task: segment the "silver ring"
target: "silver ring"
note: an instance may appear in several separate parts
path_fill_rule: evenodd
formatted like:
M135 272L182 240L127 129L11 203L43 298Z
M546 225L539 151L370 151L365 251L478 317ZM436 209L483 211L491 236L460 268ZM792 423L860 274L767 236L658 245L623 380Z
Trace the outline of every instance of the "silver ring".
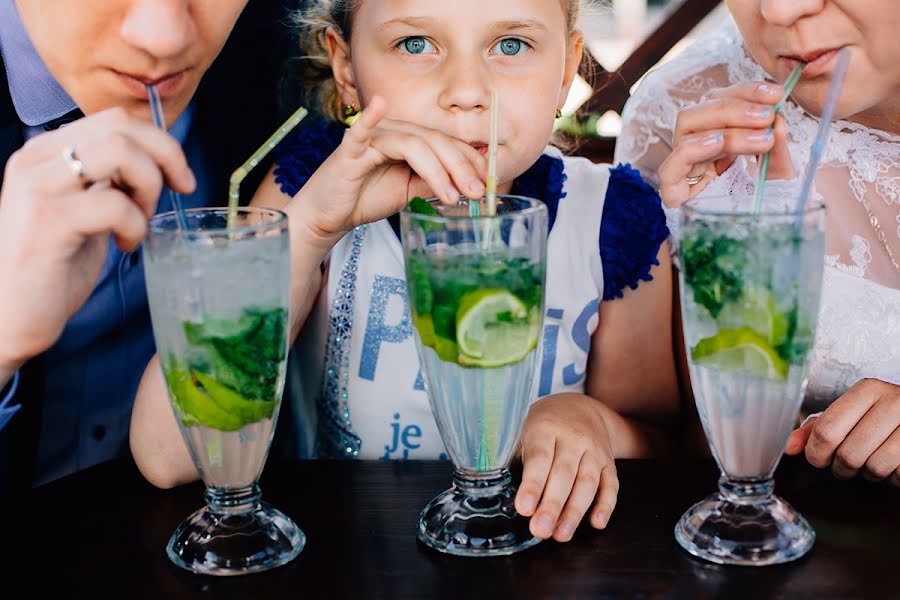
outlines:
M62 151L62 157L67 166L74 175L78 177L83 186L87 187L93 183L87 175L84 163L76 156L74 146L66 146Z
M691 186L695 185L700 182L703 178L703 177L702 173L701 175L691 176L687 176L686 179L688 185Z

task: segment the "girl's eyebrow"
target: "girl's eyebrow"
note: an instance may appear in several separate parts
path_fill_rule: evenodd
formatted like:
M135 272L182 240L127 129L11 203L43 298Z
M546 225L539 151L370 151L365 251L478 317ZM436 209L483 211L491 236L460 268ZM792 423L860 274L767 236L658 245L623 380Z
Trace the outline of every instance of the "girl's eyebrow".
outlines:
M544 23L537 20L529 19L522 20L511 20L494 22L489 24L490 28L494 30L510 31L531 29L545 32L550 30ZM393 26L404 25L415 27L423 27L430 24L434 24L435 20L426 16L413 16L409 17L400 17L386 21L377 25L377 29L386 29Z

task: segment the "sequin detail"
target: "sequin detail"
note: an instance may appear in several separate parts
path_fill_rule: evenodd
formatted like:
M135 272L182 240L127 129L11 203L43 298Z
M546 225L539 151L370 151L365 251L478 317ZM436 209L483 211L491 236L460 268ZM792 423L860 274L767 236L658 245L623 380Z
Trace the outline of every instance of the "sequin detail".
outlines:
M329 331L326 345L324 370L321 390L317 400L318 420L315 455L320 458L359 458L361 439L354 433L350 417L348 397L348 384L352 326L357 274L363 241L365 237L366 225L354 229L350 255L342 269L336 292L329 311Z

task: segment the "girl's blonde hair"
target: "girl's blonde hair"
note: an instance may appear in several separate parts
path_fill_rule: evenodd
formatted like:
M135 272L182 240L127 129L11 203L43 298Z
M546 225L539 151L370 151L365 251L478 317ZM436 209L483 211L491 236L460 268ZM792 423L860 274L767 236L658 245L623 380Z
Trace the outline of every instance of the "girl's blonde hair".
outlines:
M292 70L292 76L298 77L304 96L303 101L309 108L336 122L341 122L345 119L344 110L340 96L337 90L328 56L326 34L329 29L333 29L342 36L345 41L350 42L353 16L361 0L310 0L305 8L296 11L292 19L298 31L300 55ZM591 4L591 0L561 0L567 15L567 24L569 32L574 32L583 13Z

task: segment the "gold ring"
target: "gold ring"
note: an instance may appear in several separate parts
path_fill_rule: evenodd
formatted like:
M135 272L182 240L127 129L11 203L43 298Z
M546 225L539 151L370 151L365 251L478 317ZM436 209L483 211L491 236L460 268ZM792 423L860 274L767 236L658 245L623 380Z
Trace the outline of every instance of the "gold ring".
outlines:
M84 187L88 187L93 183L87 175L84 163L76 157L75 148L72 146L66 146L62 151L62 157L67 166L74 175L78 177Z
M702 180L703 176L702 173L701 175L691 176L686 176L687 184L690 186L696 185L698 183Z

